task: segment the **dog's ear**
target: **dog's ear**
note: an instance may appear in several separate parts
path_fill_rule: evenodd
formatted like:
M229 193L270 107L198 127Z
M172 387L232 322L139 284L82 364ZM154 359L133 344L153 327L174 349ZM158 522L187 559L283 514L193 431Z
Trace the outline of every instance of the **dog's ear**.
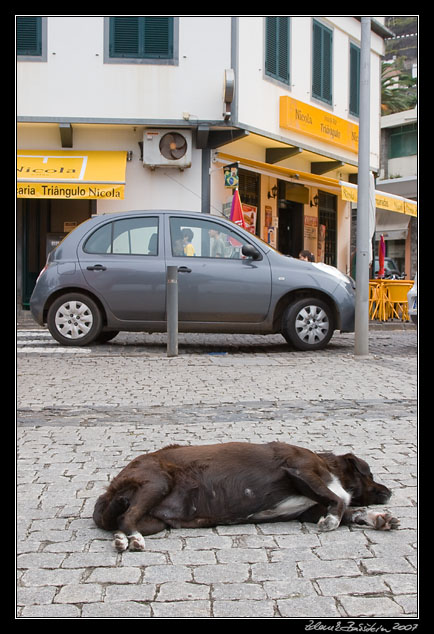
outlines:
M351 467L357 471L362 475L366 476L370 476L371 474L369 466L365 461L359 458L351 453L349 453L342 456L342 458L346 460L351 466Z

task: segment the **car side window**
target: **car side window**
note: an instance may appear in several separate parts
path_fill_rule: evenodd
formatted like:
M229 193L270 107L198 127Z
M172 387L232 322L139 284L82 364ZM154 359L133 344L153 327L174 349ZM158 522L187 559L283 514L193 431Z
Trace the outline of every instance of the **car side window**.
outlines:
M239 259L244 257L241 253L241 249L247 242L234 231L219 223L207 220L201 220L176 217L170 218L170 224L172 256L190 256L207 258Z
M158 255L158 218L149 218L129 218L115 221L102 226L98 229L89 237L84 246L84 251L88 253L102 254L143 255Z

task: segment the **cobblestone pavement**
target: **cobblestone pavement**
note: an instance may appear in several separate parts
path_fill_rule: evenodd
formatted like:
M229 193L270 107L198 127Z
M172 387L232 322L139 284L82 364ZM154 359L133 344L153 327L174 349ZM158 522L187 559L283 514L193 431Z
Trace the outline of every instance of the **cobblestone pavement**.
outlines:
M370 332L370 355L366 358L354 358L354 335L335 335L325 352L305 353L291 351L280 336L262 337L214 335L180 335L179 357L167 358L165 335L120 334L112 343L83 349L61 349L43 329L19 329L17 340L17 441L18 445L17 490L18 523L17 560L18 569L17 618L391 618L400 621L417 615L416 487L417 333L414 329ZM114 552L112 535L95 527L91 519L95 501L110 479L134 457L173 442L184 444L222 442L233 440L260 442L282 440L317 450L352 451L368 461L377 480L392 488L393 495L386 508L400 519L400 530L384 533L359 527L342 527L330 533L319 533L314 524L292 522L169 531L145 538L146 552Z

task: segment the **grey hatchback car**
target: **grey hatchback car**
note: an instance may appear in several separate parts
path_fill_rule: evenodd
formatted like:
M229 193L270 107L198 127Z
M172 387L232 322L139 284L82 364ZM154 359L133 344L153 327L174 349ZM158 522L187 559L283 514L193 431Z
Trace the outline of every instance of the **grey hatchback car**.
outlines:
M333 267L299 260L279 253L258 238L228 220L209 214L161 210L126 212L94 216L77 227L49 254L46 265L40 274L30 300L31 313L38 324L46 324L53 337L63 345L83 346L93 343L110 341L120 331L166 332L166 271L168 266L178 267L178 315L180 332L281 334L297 350L315 350L325 347L335 331L350 332L354 329L355 286L353 281Z

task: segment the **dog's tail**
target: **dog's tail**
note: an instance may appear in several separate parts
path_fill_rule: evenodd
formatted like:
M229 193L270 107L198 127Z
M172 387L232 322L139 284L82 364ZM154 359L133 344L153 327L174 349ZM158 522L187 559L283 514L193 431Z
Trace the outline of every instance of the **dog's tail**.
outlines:
M107 493L105 493L98 498L96 502L93 514L93 520L97 526L106 530L116 530L118 527L117 521L119 516L123 514L130 505L130 500L124 495L117 495L110 499Z

